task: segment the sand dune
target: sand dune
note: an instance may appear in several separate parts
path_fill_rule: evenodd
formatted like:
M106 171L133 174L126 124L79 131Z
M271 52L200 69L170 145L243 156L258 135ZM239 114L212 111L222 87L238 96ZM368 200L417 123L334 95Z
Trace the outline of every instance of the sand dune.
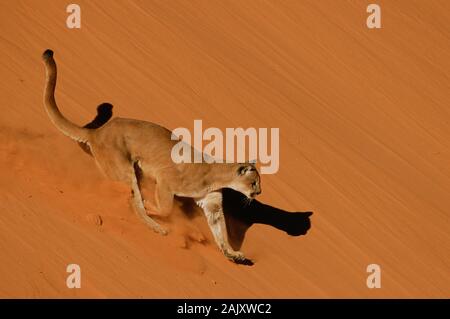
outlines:
M79 1L82 12L82 29L67 29L66 1L3 1L0 5L0 46L1 50L0 127L0 297L449 297L450 275L450 108L450 29L448 25L449 1L378 1L382 9L382 29L370 30L366 27L366 1ZM172 231L164 238L148 230L135 216L128 204L128 186L104 180L91 158L53 127L41 103L45 75L40 55L46 47L54 50L59 69L56 97L64 115L81 125L94 118L96 105L106 101L114 105L115 115L156 122L169 128L192 127L194 119L202 119L205 127L280 127L280 169L276 175L263 175L260 201L288 211L313 211L312 226L306 236L295 237L267 225L253 225L247 232L242 249L255 263L253 267L238 266L226 261L212 241L206 222L200 215L189 219L178 206L170 219L160 221ZM82 289L66 288L66 266L72 262L82 266ZM382 289L366 288L366 266L373 263L382 266ZM151 199L151 184L145 194ZM208 242L198 242L203 235Z

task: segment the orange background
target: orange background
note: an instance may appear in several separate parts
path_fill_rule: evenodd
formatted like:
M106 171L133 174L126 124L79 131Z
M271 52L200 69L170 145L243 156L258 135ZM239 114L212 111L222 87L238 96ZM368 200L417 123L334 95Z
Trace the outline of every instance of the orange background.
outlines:
M0 73L3 79L0 88L0 297L449 297L450 277L450 124L450 54L449 1L377 1L382 11L382 29L367 29L366 24L368 1L137 1L76 1L81 7L81 30L70 30L65 25L67 1L2 1L0 5ZM314 211L311 231L304 237L291 237L269 226L255 225L248 232L242 250L257 263L253 267L237 266L225 260L212 241L206 222L201 216L188 220L177 208L172 219L164 223L172 232L165 238L151 232L137 219L128 204L129 192L127 186L104 181L92 160L52 126L41 103L45 75L40 53L52 47L59 69L56 97L64 115L80 125L91 121L100 102L113 103L115 115L156 122L169 128L192 127L193 119L202 119L204 127L280 127L280 170L276 175L263 175L261 201L290 211ZM82 289L67 289L65 267L72 262L81 265ZM382 289L366 288L366 267L373 262L382 268ZM201 231L211 242L202 245L188 238Z

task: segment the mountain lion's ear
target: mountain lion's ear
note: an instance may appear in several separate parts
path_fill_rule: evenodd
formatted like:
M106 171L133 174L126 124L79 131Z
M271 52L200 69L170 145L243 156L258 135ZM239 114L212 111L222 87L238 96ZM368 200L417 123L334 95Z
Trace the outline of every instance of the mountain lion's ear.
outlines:
M251 165L255 166L257 162L257 159L252 159L254 160L250 160L249 163L249 164L253 164Z
M254 168L253 164L246 164L239 166L238 171L238 175L243 175L253 170L255 170L255 166Z

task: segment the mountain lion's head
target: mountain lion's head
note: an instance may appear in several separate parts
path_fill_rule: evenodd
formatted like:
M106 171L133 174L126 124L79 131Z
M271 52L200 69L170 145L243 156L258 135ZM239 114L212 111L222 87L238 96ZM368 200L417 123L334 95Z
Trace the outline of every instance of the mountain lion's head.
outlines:
M242 193L250 199L252 199L261 193L260 178L259 174L254 164L250 163L243 164L236 164L235 176L230 186L230 188Z

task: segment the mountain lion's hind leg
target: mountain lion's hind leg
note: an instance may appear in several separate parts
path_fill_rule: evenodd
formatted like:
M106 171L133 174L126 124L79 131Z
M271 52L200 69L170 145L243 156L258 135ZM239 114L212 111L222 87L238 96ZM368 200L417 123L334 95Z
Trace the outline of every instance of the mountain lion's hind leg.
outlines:
M242 252L233 250L228 241L228 236L225 221L225 219L222 208L222 193L219 191L215 191L208 194L204 197L195 201L203 209L209 226L217 244L225 256L230 260L240 264L253 265L252 261L246 258Z
M144 200L145 205L148 209L149 212L152 216L152 213L159 216L168 217L172 210L173 206L174 199L174 195L168 186L164 182L162 178L157 178L155 192L155 205L148 201Z
M156 232L166 236L168 232L164 229L155 221L149 216L148 216L145 208L139 186L137 176L136 168L133 164L133 174L131 174L131 184L133 197L132 202L133 200L133 206L136 212L141 219Z
M170 189L163 181L159 180L157 182L155 193L156 204L157 206L156 208L159 214L163 216L167 216L171 213L173 205L173 198L174 196Z

